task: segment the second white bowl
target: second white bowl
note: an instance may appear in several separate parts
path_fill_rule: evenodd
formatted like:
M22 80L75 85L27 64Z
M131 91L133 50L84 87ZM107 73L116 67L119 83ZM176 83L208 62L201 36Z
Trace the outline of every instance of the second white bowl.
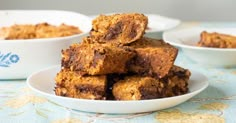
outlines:
M166 32L163 35L163 39L167 42L179 48L181 48L184 54L194 61L201 64L210 66L215 67L232 67L236 66L236 48L214 48L200 47L196 46L197 43L200 39L200 34L202 31L215 32L221 33L225 34L236 35L236 29L234 28L205 28L195 27L197 28L182 29L178 30L174 30Z

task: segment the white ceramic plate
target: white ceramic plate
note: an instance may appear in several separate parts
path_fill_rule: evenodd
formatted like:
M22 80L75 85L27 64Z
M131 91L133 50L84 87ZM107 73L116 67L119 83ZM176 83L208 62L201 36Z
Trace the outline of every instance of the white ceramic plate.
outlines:
M173 28L177 26L181 23L181 21L177 19L167 17L155 14L145 14L148 18L148 28L150 29L146 30L146 35L150 37L157 38L161 38L162 34L162 32ZM88 16L92 19L96 18L99 15L90 15L92 16ZM109 14L104 14L106 15L115 14L113 13L107 13Z
M215 48L199 47L195 46L200 39L200 34L202 31L215 32L221 33L225 34L236 35L236 28L208 28L194 27L196 28L192 28L175 30L164 32L163 37L164 40L169 43L173 45L182 49L183 53L189 57L189 58L198 63L215 67L229 67L236 66L236 48L228 48L230 49L222 48Z
M164 109L167 108L172 107L184 102L204 90L208 85L207 78L203 75L197 72L193 71L192 70L192 75L189 82L189 86L190 92L184 95L166 98L158 99L145 100L135 101L112 101L98 100L94 100L80 99L57 96L54 93L54 85L55 87L54 80L56 73L60 71L60 67L57 66L53 66L55 67L48 68L35 73L29 76L27 80L27 85L34 91L48 98L48 99L68 108L78 110L89 112L106 113L135 113L146 112Z

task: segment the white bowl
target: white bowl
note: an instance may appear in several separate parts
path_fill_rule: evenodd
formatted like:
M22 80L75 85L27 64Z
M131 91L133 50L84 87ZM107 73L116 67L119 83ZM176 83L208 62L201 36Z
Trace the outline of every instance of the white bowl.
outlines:
M163 39L167 42L177 47L181 48L184 54L194 61L200 64L209 66L214 67L232 67L236 66L236 48L214 48L200 47L196 46L197 43L200 39L200 34L202 31L215 32L223 33L225 34L236 35L236 28L206 28L196 27L194 28L182 29L178 30L174 30L166 32L163 35Z
M155 14L143 14L146 15L148 18L148 28L150 28L146 30L146 32L145 36L153 38L160 38L158 39L162 38L162 36L163 32L176 27L177 26L181 23L181 21L177 19L167 17ZM89 16L91 19L92 20L98 16L99 15L93 15ZM109 15L114 14L116 13L107 13L104 15Z
M88 34L91 28L91 23L90 19L86 16L78 13L63 11L55 11L51 10L47 11L35 10L7 10L5 11L0 11L0 27L6 26L10 26L16 24L35 24L43 22L46 22L50 24L57 25L64 23L70 25L77 26L83 33L75 35L65 37L51 38L38 39L16 40L0 40L0 79L24 79L33 72L43 68L51 66L51 65L60 64L61 58L61 50L68 47L72 43L80 41L81 38Z
M58 96L56 96L54 92L55 84L55 83L54 79L56 75L60 70L60 66L52 66L54 67L47 68L34 73L27 78L27 85L35 92L62 106L65 107L76 110L84 111L88 112L105 113L137 113L153 111L169 108L177 105L182 103L196 95L202 91L207 88L208 84L207 79L204 75L193 70L190 70L192 74L190 78L188 88L189 86L189 91L188 93L183 95L165 98L157 99L144 100L134 101L122 101L96 100L80 99Z

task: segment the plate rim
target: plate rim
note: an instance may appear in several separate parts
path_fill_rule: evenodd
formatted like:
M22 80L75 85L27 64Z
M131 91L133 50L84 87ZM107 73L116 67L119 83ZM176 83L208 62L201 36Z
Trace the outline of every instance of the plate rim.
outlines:
M191 73L199 74L200 75L205 79L204 82L204 86L203 86L197 90L196 90L192 92L181 95L170 97L161 98L157 99L139 100L118 100L120 101L114 100L98 100L82 99L67 97L58 96L54 94L54 95L37 89L32 86L31 87L30 80L31 80L33 76L37 75L39 73L49 70L58 69L60 68L59 65L55 65L50 67L42 69L33 73L28 77L27 76L26 82L28 87L35 92L39 93L38 94L52 98L59 98L64 100L77 101L89 102L100 103L137 103L152 102L164 100L169 100L181 97L190 96L192 96L189 98L191 98L197 94L198 94L204 90L209 86L208 78L204 75L199 72L195 71L197 70L192 70Z

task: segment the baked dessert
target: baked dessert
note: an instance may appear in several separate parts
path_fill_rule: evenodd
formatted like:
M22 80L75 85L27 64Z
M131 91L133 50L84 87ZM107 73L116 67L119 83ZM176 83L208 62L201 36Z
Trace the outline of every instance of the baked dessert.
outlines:
M56 95L61 96L76 98L89 99L103 100L106 99L106 93L107 79L105 75L97 76L82 76L73 71L67 70L69 69L63 69L56 75L55 82L56 82L55 93Z
M62 24L58 26L53 25L43 22L45 23L34 24L36 25L30 24L16 24L9 27L4 27L0 28L0 38L7 40L26 39L33 39L44 38L63 37L78 34L83 32L77 27L64 24Z
M130 13L128 14L123 14L105 15L101 15L94 19L92 23L92 29L90 33L90 36L95 39L94 41L101 43L106 43L123 44L127 44L137 40L138 39L142 37L145 32L145 30L147 27L148 22L148 18L142 14L136 13Z
M191 74L189 70L173 65L179 50L162 40L143 37L147 24L147 17L142 14L132 13L130 14L116 14L108 16L101 15L93 21L93 28L90 33L90 36L84 38L81 43L73 44L67 49L63 50L62 51L61 71L56 75L56 86L55 91L56 95L78 98L91 99L122 100L138 100L162 98L184 94L188 92L188 81Z
M162 93L164 96L162 97L170 97L184 94L188 92L188 82L190 78L191 74L191 72L187 69L185 69L181 67L174 65L173 66L170 71L165 77L160 80L164 82L165 88Z
M47 38L58 37L62 37L69 36L81 33L83 32L77 27L69 25L67 25L63 23L61 25L57 26L52 25L47 23L41 23L36 25L36 29L35 34L36 32L36 37L34 38Z
M35 26L33 25L28 24L22 25L16 25L18 24L8 27L4 27L0 28L0 36L1 38L6 40L21 39L31 39L35 37L36 36L35 31Z
M161 93L164 87L164 84L160 82L160 81L156 79L151 77L133 76L128 76L123 80L121 80L115 83L113 86L112 92L116 100L137 100L150 99L159 98L161 97Z
M144 37L132 43L129 46L135 49L135 50L137 54L134 58L135 59L131 60L128 66L129 71L132 72L140 74L138 75L142 75L146 76L147 75L155 77L162 78L166 75L167 75L169 71L173 65L177 55L178 51L178 49L166 43L162 40L153 39L151 38Z
M135 56L135 52L130 48L126 47L117 47L109 46L101 44L91 44L81 43L79 44L72 44L69 49L63 50L62 53L62 60L61 64L62 68L70 69L71 71L75 71L81 75L101 75L113 73L126 73L127 71L127 62Z
M116 100L136 100L153 99L166 97L175 96L187 93L188 89L188 82L190 75L190 71L186 69L181 68L177 66L173 66L169 74L165 77L161 79L154 78L152 77L144 77L135 75L133 76L127 76L122 80L120 80L113 85L113 87L112 92Z
M204 47L223 48L236 48L236 36L233 36L219 33L215 32L211 33L204 31L201 33L200 40L197 45L197 46Z

